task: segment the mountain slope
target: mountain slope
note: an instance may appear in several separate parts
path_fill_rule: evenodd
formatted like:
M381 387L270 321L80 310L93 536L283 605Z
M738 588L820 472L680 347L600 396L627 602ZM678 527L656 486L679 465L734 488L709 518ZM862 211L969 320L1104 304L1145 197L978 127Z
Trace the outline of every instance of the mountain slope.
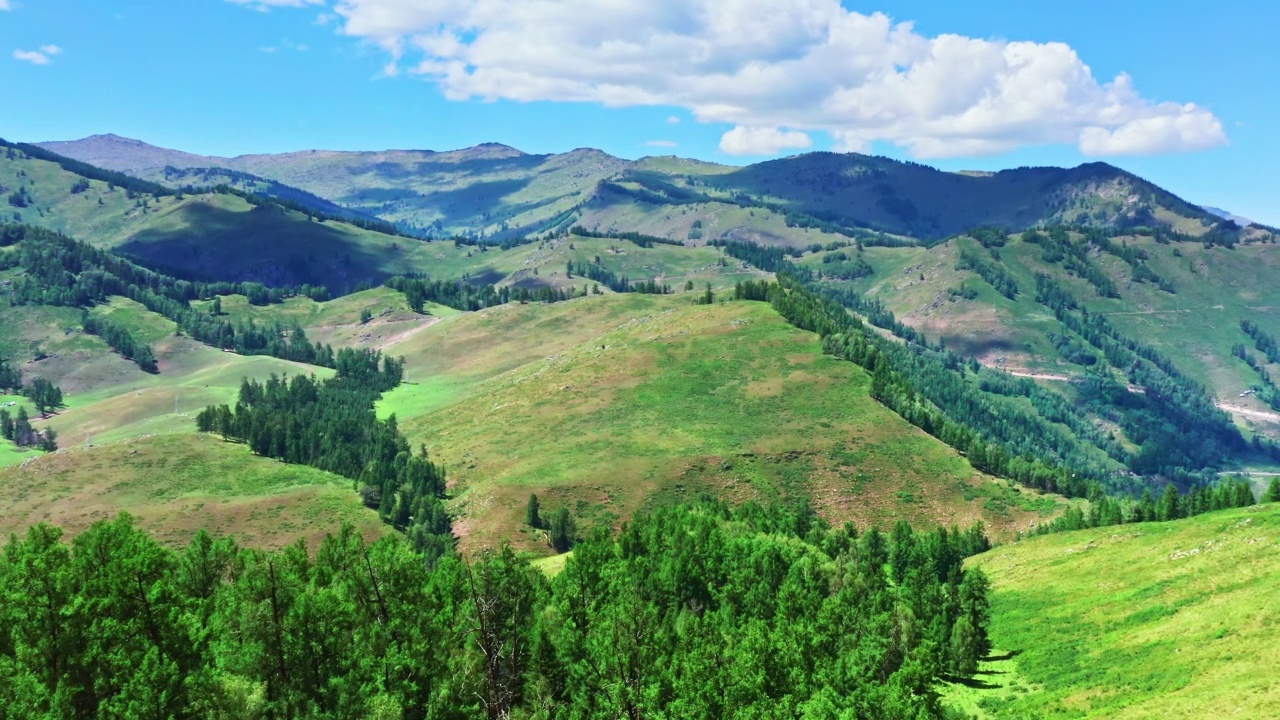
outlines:
M477 234L505 237L541 231L549 221L582 202L600 181L630 164L596 150L582 149L558 155L529 155L498 143L450 152L395 150L380 152L345 152L313 150L280 154L216 158L171 151L115 136L95 136L78 141L41 143L42 147L78 159L155 181L166 181L166 168L223 168L252 174L301 189L350 209L440 235Z
M1280 688L1274 673L1280 654L1273 640L1280 614L1273 600L1280 588L1280 504L1274 503L1169 522L1072 532L1025 540L998 548L968 561L988 573L993 587L991 635L999 662L984 663L976 687L953 686L945 695L952 703L983 717L1097 718L1154 719L1177 717L1270 717L1280 705Z
M1280 427L1264 413L1275 412L1250 389L1259 385L1261 376L1239 356L1238 344L1272 377L1280 376L1280 366L1268 360L1241 327L1242 320L1254 323L1266 334L1280 337L1280 311L1267 295L1280 260L1274 236L1231 245L1159 241L1149 235L1120 235L1102 246L1075 232L1067 234L1080 257L1072 261L1059 250L1016 234L989 249L973 238L959 237L929 248L869 248L856 256L866 263L865 275L852 279L828 278L829 285L850 288L882 303L902 320L957 351L987 364L1026 374L1071 393L1068 380L1082 380L1097 375L1099 351L1060 325L1050 308L1037 301L1037 275L1045 275L1068 290L1092 314L1104 318L1124 334L1167 355L1180 370L1209 389L1223 405L1247 411L1236 415L1240 423L1276 437ZM975 257L1009 279L1017 293L1006 297L962 259ZM822 251L804 255L801 264L823 274L841 272L847 264L825 262L833 253ZM1095 281L1109 283L1115 296L1106 296L1080 273L1096 271Z
M823 355L817 336L788 326L765 302L734 302L698 307L682 296L613 295L583 298L550 306L509 306L444 318L386 350L407 358L410 383L387 394L380 412L396 414L401 429L450 468L464 548L492 546L519 530L529 493L538 493L545 509L567 506L584 522L617 524L639 508L707 492L736 501L809 500L827 519L888 527L901 516L921 524L967 525L978 519L1000 537L1057 512L1059 503L978 473L959 455L869 398L870 376L853 364ZM540 545L521 530L521 544L535 549Z
M357 211L441 234L464 233L505 239L545 231L576 211L580 214L601 203L631 214L662 214L693 203L722 202L798 219L801 224L862 228L934 241L979 225L994 225L1019 230L1047 223L1080 223L1104 227L1159 225L1198 235L1218 223L1221 218L1127 172L1100 162L1072 168L1018 168L995 173L947 173L922 165L871 156L817 152L736 168L674 158L646 158L632 163L589 148L556 155L528 155L504 145L488 144L450 152L392 150L380 152L309 151L215 159L167 150L112 136L95 136L84 140L43 144L45 148L143 177L162 180L165 168L221 167L250 173L293 186ZM607 225L616 220L606 214L592 220Z
M186 194L152 186L124 188L108 179L92 179L62 167L54 160L30 157L17 146L8 146L0 156L0 188L9 202L0 208L0 218L34 224L86 240L98 246L116 249L149 265L185 278L226 281L255 281L274 286L322 285L337 293L353 290L361 283L376 283L392 275L429 268L431 255L423 243L334 220L320 220L278 204L224 192Z

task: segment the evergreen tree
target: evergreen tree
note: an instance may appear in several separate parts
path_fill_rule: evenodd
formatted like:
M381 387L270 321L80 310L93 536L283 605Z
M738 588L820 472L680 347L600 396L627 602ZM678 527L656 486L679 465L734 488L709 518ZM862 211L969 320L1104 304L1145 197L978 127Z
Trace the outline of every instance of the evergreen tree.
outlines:
M526 513L526 524L533 528L541 528L542 522L539 512L539 501L536 494L531 494L529 498Z
M559 553L567 552L573 545L576 534L576 525L568 509L562 507L553 515L550 527L550 540L553 547Z
M1261 502L1280 502L1280 477L1273 477L1268 486L1267 490L1263 496Z

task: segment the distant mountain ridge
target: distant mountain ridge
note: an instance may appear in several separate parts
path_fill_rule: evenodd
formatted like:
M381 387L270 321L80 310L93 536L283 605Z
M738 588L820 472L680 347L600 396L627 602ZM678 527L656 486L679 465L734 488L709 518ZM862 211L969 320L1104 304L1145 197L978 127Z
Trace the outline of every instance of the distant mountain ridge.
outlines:
M738 167L674 158L643 158L632 162L587 147L560 154L532 155L496 142L453 151L407 150L361 151L310 150L222 158L166 149L114 135L96 135L82 140L39 143L42 148L92 164L170 185L176 184L174 169L221 168L289 186L365 216L378 218L424 234L458 235L505 240L561 229L582 221L604 229L654 225L659 216L669 218L672 206L723 204L787 216L787 226L857 228L935 241L983 224L1019 230L1046 224L1065 223L1113 228L1161 226L1197 236L1223 222L1224 218L1122 169L1100 162L1070 168L1026 167L991 173L947 173L925 165L873 156L815 152Z

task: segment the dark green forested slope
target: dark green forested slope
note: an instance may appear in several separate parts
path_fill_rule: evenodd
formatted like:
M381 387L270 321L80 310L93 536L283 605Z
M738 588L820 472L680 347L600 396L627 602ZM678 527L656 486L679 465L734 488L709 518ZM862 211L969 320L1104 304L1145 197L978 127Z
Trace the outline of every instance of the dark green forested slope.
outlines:
M705 504L664 509L637 519L616 538L602 532L581 543L563 571L551 581L507 550L467 561L447 555L430 566L394 537L369 544L349 530L327 540L312 554L300 545L278 553L245 550L202 533L181 553L163 549L124 518L97 525L66 546L57 529L41 525L7 545L0 560L0 718L345 718L667 717L942 718L934 686L941 677L970 677L988 646L987 580L980 572L962 569L963 558L987 547L981 533L915 532L901 524L892 535L826 527L811 514Z

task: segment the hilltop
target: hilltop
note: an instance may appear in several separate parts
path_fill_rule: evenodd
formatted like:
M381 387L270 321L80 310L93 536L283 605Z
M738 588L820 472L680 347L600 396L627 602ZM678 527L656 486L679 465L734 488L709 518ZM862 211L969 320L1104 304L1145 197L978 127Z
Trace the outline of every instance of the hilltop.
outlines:
M863 155L817 152L740 167L671 158L644 158L632 162L589 148L553 155L531 155L494 142L456 151L392 150L375 152L307 151L228 158L206 157L161 148L107 134L73 141L42 143L48 150L144 178L175 182L174 169L219 168L251 174L297 188L351 210L439 235L464 234L503 240L581 223L591 227L649 231L664 225L662 235L682 239L697 229L706 240L745 232L776 236L784 245L796 240L797 228L815 227L852 233L861 230L935 241L982 224L1018 230L1049 223L1076 223L1111 228L1158 225L1199 235L1224 219L1138 177L1103 162L1071 168L1017 168L995 173L949 173L919 164ZM672 213L719 208L743 208L745 217L715 229L670 222ZM765 226L775 216L787 230L770 233Z

